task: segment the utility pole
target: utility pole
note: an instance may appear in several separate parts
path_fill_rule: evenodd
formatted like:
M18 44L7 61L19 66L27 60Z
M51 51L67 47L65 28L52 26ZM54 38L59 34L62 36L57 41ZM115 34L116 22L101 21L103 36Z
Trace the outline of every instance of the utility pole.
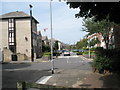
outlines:
M30 3L29 8L30 6L30 16L31 28L31 59L32 63L34 61L34 57L33 44L33 38L32 25L32 7L33 7Z
M52 39L53 39L52 26L52 4L51 0L50 1L50 21L51 31L51 71L53 75L54 73L54 66L53 53L53 40Z

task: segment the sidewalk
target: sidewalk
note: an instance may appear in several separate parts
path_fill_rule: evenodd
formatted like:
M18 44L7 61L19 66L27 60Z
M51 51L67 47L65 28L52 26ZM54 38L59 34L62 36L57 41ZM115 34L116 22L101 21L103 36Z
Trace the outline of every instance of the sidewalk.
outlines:
M84 82L81 84L79 84L75 87L78 88L120 88L120 79L116 74L108 75L104 75L95 73L91 73L93 74L88 75L86 79L82 81Z
M56 73L51 76L53 77L49 79L46 84L50 85L61 86L75 88L120 88L120 77L118 75L114 74L105 75L96 73L93 73L91 69L91 71L86 70L70 69L71 70L67 69L69 70L56 70ZM84 57L80 56L80 58L84 58L82 59L92 61L92 59L88 59Z
M8 64L6 63L17 64L21 64L28 63L32 63L45 62L49 62L49 60L44 60L41 58L37 58L39 59L36 59L32 62L31 60L27 60L15 61L6 62L2 62L2 64Z

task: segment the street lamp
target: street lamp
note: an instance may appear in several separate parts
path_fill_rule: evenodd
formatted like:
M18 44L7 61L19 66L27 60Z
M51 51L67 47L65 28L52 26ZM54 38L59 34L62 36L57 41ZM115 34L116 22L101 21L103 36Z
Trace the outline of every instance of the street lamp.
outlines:
M32 7L33 7L30 3L29 8L30 6L30 19L31 25L30 23L31 29L31 61L33 62L34 61L34 57L33 46L33 38L32 25Z
M52 5L51 0L50 1L50 20L51 32L51 70L53 75L54 73L54 66L53 53L53 43L52 38L53 40L52 27Z

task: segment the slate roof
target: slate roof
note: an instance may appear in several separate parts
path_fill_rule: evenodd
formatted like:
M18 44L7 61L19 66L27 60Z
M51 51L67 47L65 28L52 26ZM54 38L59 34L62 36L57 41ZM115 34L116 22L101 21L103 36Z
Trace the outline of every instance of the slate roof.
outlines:
M19 17L29 17L31 16L27 14L22 11L15 11L17 12L12 12L1 15L2 18L6 18Z
M17 12L12 12L1 15L0 16L1 20L2 19L15 18L30 18L30 15L29 15L22 11L15 11ZM35 19L36 22L39 22L33 17L31 18Z

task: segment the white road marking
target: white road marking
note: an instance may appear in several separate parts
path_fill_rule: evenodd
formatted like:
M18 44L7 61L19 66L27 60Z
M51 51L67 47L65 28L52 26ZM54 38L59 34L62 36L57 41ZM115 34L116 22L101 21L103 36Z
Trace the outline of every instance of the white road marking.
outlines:
M80 56L75 55L73 56L60 56L57 58L76 58Z
M38 84L44 84L53 76L44 76L35 82Z

